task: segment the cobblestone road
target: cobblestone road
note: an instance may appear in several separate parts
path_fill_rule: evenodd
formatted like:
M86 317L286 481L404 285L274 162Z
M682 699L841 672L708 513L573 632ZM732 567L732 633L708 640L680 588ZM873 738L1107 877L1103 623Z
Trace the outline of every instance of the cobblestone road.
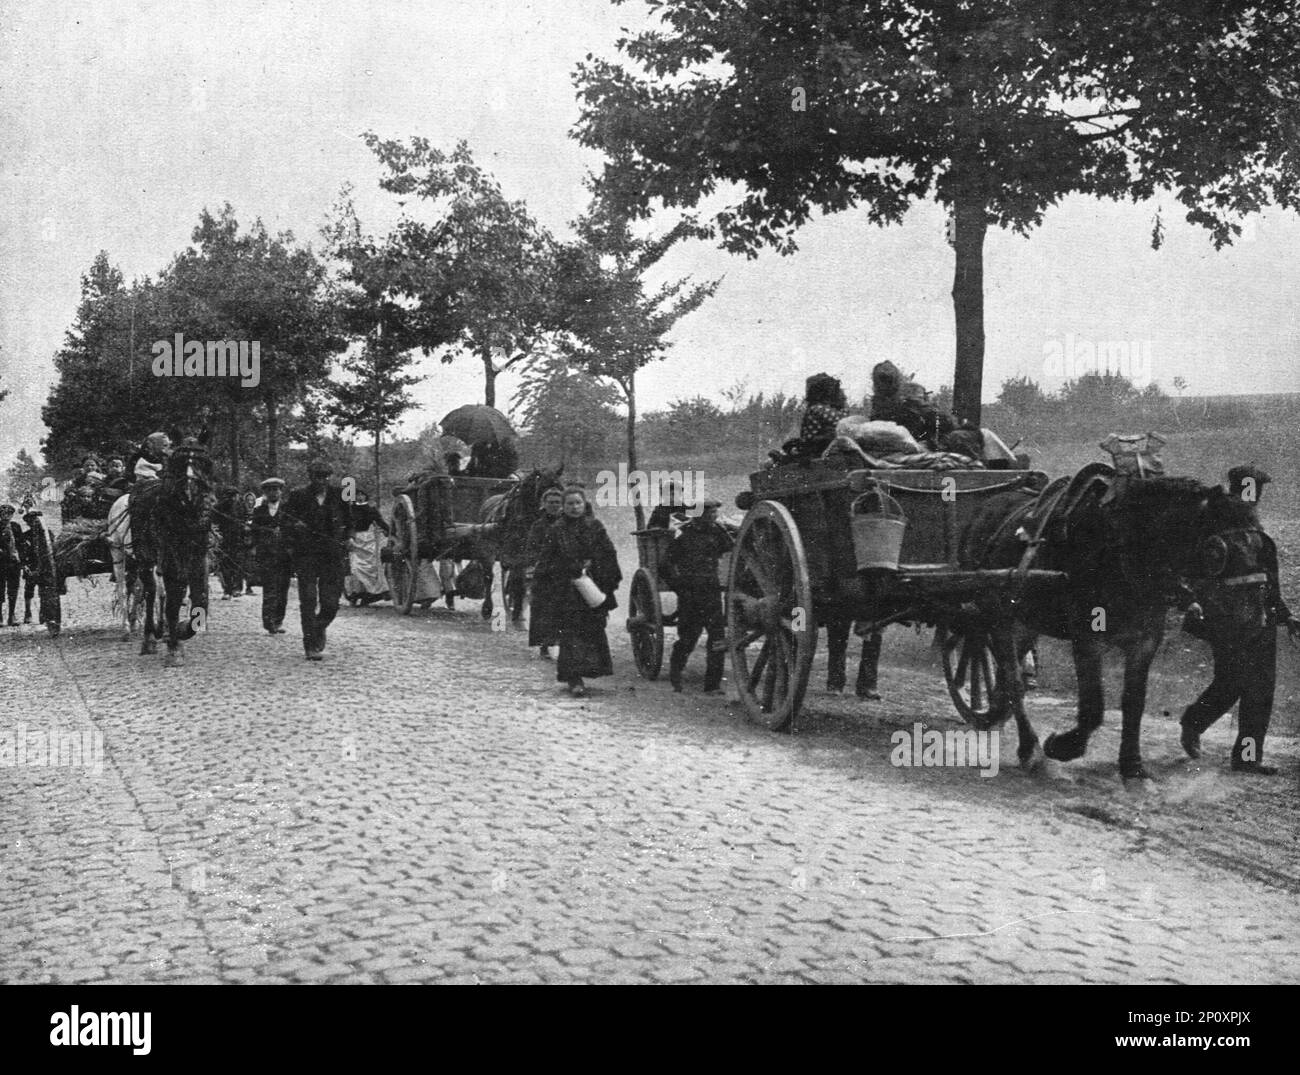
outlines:
M1295 740L1270 748L1288 776L1264 783L1232 778L1222 766L1232 729L1215 728L1204 768L1178 760L1174 724L1152 721L1145 743L1160 780L1154 793L1130 796L1115 779L1115 715L1085 761L1028 776L1013 768L1014 732L1007 731L1000 775L983 780L975 770L891 768L889 733L924 718L946 727L952 716L939 674L887 669L888 700L864 712L855 702L813 693L800 735L776 736L746 724L736 706L635 679L622 638L615 655L620 672L579 703L557 691L551 667L530 656L519 633L492 633L472 611L399 617L386 607L341 611L324 664L305 663L296 632L270 639L258 629L256 597L213 605L210 632L188 647L189 666L170 671L109 629L103 592L71 585L69 625L56 643L32 627L0 632L0 730L47 734L51 725L93 733L88 766L9 765L0 771L0 978L9 982L623 982L1300 981ZM1040 731L1069 722L1065 700L1035 699Z

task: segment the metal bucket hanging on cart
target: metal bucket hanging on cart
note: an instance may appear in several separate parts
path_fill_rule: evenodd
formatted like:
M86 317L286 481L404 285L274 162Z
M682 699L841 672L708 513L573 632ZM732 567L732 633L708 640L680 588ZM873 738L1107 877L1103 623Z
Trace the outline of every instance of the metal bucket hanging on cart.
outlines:
M897 501L879 488L873 488L852 501L850 512L851 531L858 570L898 570L902 545L907 523L906 517Z

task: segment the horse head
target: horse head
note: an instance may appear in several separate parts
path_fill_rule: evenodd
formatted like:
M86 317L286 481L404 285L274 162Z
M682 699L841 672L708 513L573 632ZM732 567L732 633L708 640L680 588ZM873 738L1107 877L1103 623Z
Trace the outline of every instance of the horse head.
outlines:
M1135 586L1145 588L1157 584L1166 591L1177 590L1182 579L1204 577L1207 572L1207 541L1226 532L1255 526L1250 508L1229 496L1218 486L1207 486L1193 479L1180 476L1129 480L1104 510L1111 549L1118 549L1126 579Z
M206 436L186 438L169 456L163 474L162 496L196 521L205 521L215 503L212 475L213 462L207 450Z

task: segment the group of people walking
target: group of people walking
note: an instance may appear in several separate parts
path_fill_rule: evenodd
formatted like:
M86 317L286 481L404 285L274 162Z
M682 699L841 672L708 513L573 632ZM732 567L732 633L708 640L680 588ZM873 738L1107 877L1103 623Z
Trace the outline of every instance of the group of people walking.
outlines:
M19 522L16 506L0 503L0 623L8 627L17 627L16 609L20 588L24 599L24 624L33 624L32 607L33 598L40 592L39 622L47 622L52 618L46 608L52 596L46 589L56 584L53 578L53 553L50 535L44 524L42 511L34 506L28 507Z
M575 698L587 695L585 680L612 674L612 660L606 632L609 612L617 607L615 593L623 576L612 541L602 524L596 519L585 488L577 483L543 493L541 514L530 529L525 550L531 573L529 643L545 659L551 659L550 647L557 646L556 677ZM687 519L684 507L676 505L670 491L668 502L655 507L650 520L651 529L676 530L661 567L666 582L678 593L677 636L670 658L669 678L675 690L681 692L685 667L702 634L707 633L705 691L712 694L721 690L724 650L724 617L717 562L732 549L732 535L716 518L721 503L707 499L696 517Z
M388 591L379 551L389 526L362 490L346 503L339 488L330 483L331 464L319 458L307 465L308 484L288 491L283 478L267 477L244 525L262 588L261 624L269 635L283 634L289 588L296 576L305 659L322 661L329 627L337 615L347 579L352 600L380 600ZM1214 680L1182 716L1182 746L1191 757L1200 757L1200 736L1234 705L1240 703L1238 735L1232 751L1233 770L1264 774L1276 771L1261 761L1273 703L1278 627L1300 637L1300 623L1282 600L1275 547L1251 511L1253 524L1232 537L1221 576L1201 582L1184 624L1186 631L1210 643L1214 660ZM531 609L528 643L545 660L555 659L556 678L575 697L587 696L586 680L614 673L606 627L623 576L613 542L597 518L584 485L572 483L547 489L525 542ZM733 547L733 530L718 521L719 502L708 499L691 518L672 487L649 520L649 528L674 532L659 565L661 578L677 594L676 639L669 656L669 680L681 692L686 664L702 636L706 637L704 692L721 690L725 648L725 621L718 563ZM0 621L17 627L16 603L24 579L25 623L32 623L32 596L53 584L52 540L39 509L31 505L18 522L13 504L0 504ZM157 479L171 446L165 434L154 434L142 444L129 469L116 457L105 476L90 456L71 485L82 502L122 494L135 481ZM840 397L816 402L821 380L811 379L804 437L825 439L825 426L841 411ZM1229 493L1254 507L1269 476L1255 467L1235 467L1228 475ZM865 634L857 693L875 699L880 633ZM843 689L846 624L833 638L829 689ZM1259 577L1232 571L1235 562L1263 565ZM1243 610L1242 601L1250 598L1260 607Z

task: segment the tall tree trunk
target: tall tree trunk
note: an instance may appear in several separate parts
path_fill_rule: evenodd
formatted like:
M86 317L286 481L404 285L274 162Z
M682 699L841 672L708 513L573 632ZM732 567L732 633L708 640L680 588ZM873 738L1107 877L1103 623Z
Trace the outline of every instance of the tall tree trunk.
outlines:
M635 374L630 372L624 387L628 406L627 427L627 450L629 475L634 474L638 468L636 437L636 425L637 417L635 383ZM636 530L645 529L646 518L642 501L644 492L643 483L638 482L637 492L633 500Z
M375 487L371 502L378 506L382 495L380 454L382 431L376 428L374 442L374 469Z
M232 401L228 413L229 422L228 437L228 448L230 455L230 475L232 484L238 484L240 477L240 452L238 414L236 406Z
M493 361L490 345L484 344L481 350L481 355L484 366L485 376L485 405L495 407L495 381L497 373Z
M278 471L278 416L277 401L274 392L270 392L266 395L267 421L267 467L269 475L276 475Z
M952 291L956 333L956 357L953 384L953 416L978 426L980 422L983 366L985 346L983 295L983 247L988 225L984 198L980 193L964 191L958 194L953 205L954 217L955 276Z

